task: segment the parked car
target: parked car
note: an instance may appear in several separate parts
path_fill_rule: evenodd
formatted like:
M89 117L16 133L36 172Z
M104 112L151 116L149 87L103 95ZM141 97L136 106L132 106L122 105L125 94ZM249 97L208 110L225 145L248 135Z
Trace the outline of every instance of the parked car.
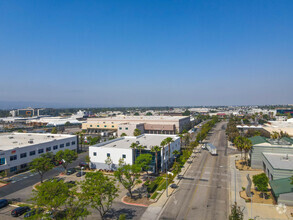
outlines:
M178 185L177 185L174 183L169 186L174 189L178 188Z
M38 209L33 209L25 213L24 218L28 218L32 216L36 215L37 212L39 214L44 211L40 208Z
M70 188L76 185L76 181L69 181L67 182L64 183L69 187L67 188Z
M89 164L86 162L80 162L79 166L81 167L88 168L89 168Z
M76 172L76 169L74 168L69 168L66 173L66 175L70 175Z
M11 211L11 215L14 217L17 217L31 210L30 209L28 206L22 206L24 207L19 207L14 209Z
M86 174L86 172L81 171L77 173L76 176L79 177L80 177Z
M8 204L8 200L6 199L1 199L0 202L0 208L6 207Z

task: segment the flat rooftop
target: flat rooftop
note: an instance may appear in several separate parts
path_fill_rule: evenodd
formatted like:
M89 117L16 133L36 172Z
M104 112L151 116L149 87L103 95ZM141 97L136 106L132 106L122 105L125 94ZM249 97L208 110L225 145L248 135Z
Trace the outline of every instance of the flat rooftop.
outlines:
M136 137L132 136L127 136L123 137L110 141L98 144L91 146L92 147L114 148L118 148L129 149L131 144L134 143L139 142L139 146L140 145L146 146L148 150L150 150L152 146L159 145L165 138L170 137L172 137L174 141L180 138L176 135L167 135L149 134L144 134Z
M10 150L19 147L24 147L32 145L50 142L56 140L61 140L67 138L74 137L74 135L54 134L46 133L42 134L36 133L12 133L6 134L8 133L4 134L0 134L0 151ZM29 143L31 141L34 143Z
M275 170L276 169L293 170L293 155L291 154L287 154L269 153L263 153L264 156L272 166Z
M127 120L132 121L141 120L139 121L148 120L178 120L186 118L189 118L189 116L120 116L120 115L115 117L99 118L88 118L88 121L109 121L113 120L122 121Z

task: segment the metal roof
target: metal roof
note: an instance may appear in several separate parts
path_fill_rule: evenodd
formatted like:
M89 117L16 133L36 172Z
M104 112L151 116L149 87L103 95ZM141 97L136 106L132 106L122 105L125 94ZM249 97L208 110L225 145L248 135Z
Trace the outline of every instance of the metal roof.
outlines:
M270 185L273 191L275 196L277 197L281 194L288 193L292 193L293 191L293 184L291 184L291 181L293 181L289 178L281 178L283 179L279 179L270 181Z

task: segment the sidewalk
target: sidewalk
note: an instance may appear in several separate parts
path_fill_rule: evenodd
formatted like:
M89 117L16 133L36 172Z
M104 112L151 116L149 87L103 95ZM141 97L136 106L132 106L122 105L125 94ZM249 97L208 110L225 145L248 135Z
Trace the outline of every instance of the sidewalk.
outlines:
M251 178L256 171L240 171L236 169L235 164L235 159L239 159L240 155L234 155L229 157L229 163L231 175L230 184L230 192L229 196L230 200L230 207L235 201L235 195L236 197L236 201L238 206L240 206L242 210L243 208L244 219L247 220L252 216L253 217L251 218L262 219L271 219L269 220L278 219L293 219L288 217L288 214L280 214L277 212L276 205L269 204L255 203L246 203L240 196L239 192L242 191L242 187L246 187L247 186L246 173L250 173ZM236 191L235 192L235 187L236 187ZM252 215L251 214L251 209L252 211ZM236 182L236 186L235 185Z
M141 220L145 220L156 219L160 216L160 214L168 200L176 189L171 188L169 184L168 191L168 196L167 198L166 191L165 189L161 196L156 203L151 204L144 213L141 218ZM195 153L202 147L197 147L199 148L194 149L190 157L186 163L185 164L180 173L174 179L174 184L178 185L180 183L181 179L176 178L180 175L180 176L184 176L184 175L191 165L197 156L195 156L199 153ZM188 163L189 160L192 163Z

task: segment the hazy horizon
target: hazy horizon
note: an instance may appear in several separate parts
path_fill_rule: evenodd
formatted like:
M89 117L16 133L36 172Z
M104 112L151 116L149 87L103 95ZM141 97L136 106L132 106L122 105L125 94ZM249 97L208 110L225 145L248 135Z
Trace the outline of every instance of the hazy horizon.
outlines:
M0 74L0 108L8 108L12 105L25 107L36 105L45 105L49 107L60 107L99 106L103 107L160 106L257 105L292 103L293 88L291 84L293 80L293 1L133 1L12 1L0 1Z

